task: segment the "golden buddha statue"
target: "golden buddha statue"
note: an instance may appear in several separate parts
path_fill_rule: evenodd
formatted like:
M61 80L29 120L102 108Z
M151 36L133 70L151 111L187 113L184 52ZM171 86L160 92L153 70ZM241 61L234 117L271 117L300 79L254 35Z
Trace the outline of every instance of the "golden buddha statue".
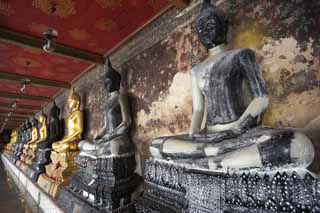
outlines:
M25 163L26 159L28 155L28 151L31 145L38 140L39 136L38 125L38 119L37 121L34 117L31 122L32 126L31 135L31 140L24 145L23 148L23 152L20 158L20 161ZM22 164L20 167L24 172L26 170L26 166Z
M25 159L25 163L29 165L31 165L33 160L36 156L36 151L39 143L43 142L47 139L48 135L48 132L46 122L46 116L43 112L39 117L39 121L40 125L38 132L39 132L38 136L39 134L38 140L29 145L28 154L26 158Z
M78 146L78 142L82 139L83 127L83 113L80 109L80 96L72 89L68 98L67 105L70 110L70 115L66 119L66 128L67 132L61 141L58 141L52 144L53 151L51 153L51 157L52 163L46 166L46 173L39 176L38 182L39 186L45 190L49 194L54 197L56 196L58 192L61 187L68 184L68 178L77 170L76 163L76 157L79 153Z

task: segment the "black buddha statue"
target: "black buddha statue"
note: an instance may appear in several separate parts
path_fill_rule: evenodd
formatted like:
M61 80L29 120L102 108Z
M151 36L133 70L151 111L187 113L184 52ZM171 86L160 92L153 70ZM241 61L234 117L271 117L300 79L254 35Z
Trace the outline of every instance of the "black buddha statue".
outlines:
M77 207L81 207L81 212L99 211L118 212L132 212L132 202L134 198L134 193L140 181L139 176L134 173L136 165L134 147L129 137L129 133L131 125L131 117L127 94L120 91L121 79L121 75L113 69L108 59L108 69L105 75L104 84L109 97L108 102L104 110L104 125L93 140L85 140L80 142L78 146L81 151L77 158L77 162L78 170L72 178L69 187L61 192L58 199L69 212L75 211ZM74 198L68 200L66 199L70 197Z
M24 131L26 127L26 122L24 122L20 127L18 131L17 141L14 145L14 150L13 154L12 159L14 163L20 158L16 157L18 156L19 149L21 148L21 144L23 143L24 139Z
M314 149L310 140L303 134L290 129L274 129L260 125L261 117L268 106L269 101L259 66L256 61L254 52L250 49L225 50L228 27L228 23L223 12L208 1L204 1L203 7L200 15L196 21L196 31L202 44L209 50L209 58L192 68L193 116L189 135L172 136L153 139L150 150L153 158L170 160L185 163L191 167L211 170L228 169L242 169L276 167L306 167L311 164L314 157ZM205 120L206 124L202 129L202 124Z
M54 101L52 109L50 111L48 122L48 136L46 140L45 141L38 144L38 149L36 155L37 156L30 169L29 173L32 180L37 181L38 178L40 174L45 173L46 168L44 167L47 165L51 163L50 155L52 150L52 143L58 141L63 137L62 122L59 118L60 110Z
M311 210L317 203L307 207L297 203L307 199L291 196L291 194L314 194L316 190L306 183L304 187L297 187L304 176L299 177L296 173L310 175L307 168L314 159L315 153L313 145L307 136L292 129L277 129L261 126L261 117L268 106L269 101L260 68L255 58L255 53L250 49L225 50L225 44L227 39L228 23L223 11L211 4L209 0L204 0L201 11L195 23L196 31L201 42L209 51L209 56L204 61L192 68L191 76L192 84L193 112L190 130L189 134L157 138L153 140L150 149L152 159L148 160L145 167L145 191L141 200L137 204L138 212L266 212L271 209L275 212L302 212L301 208Z
M20 156L22 155L23 151L24 145L31 140L32 136L32 123L30 119L26 121L22 128L21 137L21 141L18 143L17 144L15 152L15 162L19 167L20 165Z

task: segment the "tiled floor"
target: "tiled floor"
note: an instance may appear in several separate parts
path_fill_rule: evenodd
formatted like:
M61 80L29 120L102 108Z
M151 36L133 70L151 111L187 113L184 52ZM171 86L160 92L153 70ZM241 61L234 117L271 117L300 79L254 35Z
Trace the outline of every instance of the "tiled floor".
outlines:
M0 213L34 213L40 212L40 211L35 204L30 201L30 196L24 192L19 190L18 186L14 184L14 183L11 177L5 169L2 161L0 159Z

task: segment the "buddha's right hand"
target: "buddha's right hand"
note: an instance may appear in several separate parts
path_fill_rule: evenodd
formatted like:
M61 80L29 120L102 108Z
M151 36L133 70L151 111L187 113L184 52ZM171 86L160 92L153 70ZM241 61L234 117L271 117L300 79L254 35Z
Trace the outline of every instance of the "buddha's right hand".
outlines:
M224 131L209 133L202 133L194 134L193 136L193 140L198 142L205 143L217 143L227 139L233 138L238 136L240 134L238 134L231 130L224 130Z

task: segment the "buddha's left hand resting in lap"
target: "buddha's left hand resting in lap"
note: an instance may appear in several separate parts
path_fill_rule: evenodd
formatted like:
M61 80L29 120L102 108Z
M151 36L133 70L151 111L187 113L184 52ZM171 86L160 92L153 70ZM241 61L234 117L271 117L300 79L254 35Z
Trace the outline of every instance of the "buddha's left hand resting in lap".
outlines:
M268 106L269 102L259 67L253 51L249 49L241 49L225 51L225 46L227 35L228 23L222 11L214 6L209 1L205 1L200 15L196 21L196 28L200 41L209 51L209 57L204 61L193 68L191 76L192 81L193 113L190 133L186 135L172 136L153 139L150 149L153 158L176 161L201 168L214 170L232 168L236 169L293 166L307 167L313 161L314 155L313 145L308 137L291 129L276 129L260 126L261 117ZM205 127L201 129L203 121L207 121Z
M131 125L131 121L130 110L127 98L127 95L120 91L121 79L121 75L116 71L112 67L110 61L108 61L108 72L106 73L104 82L106 91L110 94L109 99L104 111L104 125L100 131L98 132L93 141L84 140L79 143L80 156L99 157L118 156L124 154L133 153L133 146L128 137L128 133Z

